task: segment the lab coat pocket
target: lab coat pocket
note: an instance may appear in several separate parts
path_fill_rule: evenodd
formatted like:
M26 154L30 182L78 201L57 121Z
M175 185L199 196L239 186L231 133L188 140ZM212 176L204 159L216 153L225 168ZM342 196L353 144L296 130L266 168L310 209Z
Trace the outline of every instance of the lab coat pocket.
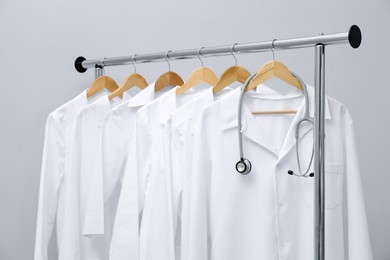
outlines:
M337 208L340 203L342 194L342 166L340 163L326 162L325 165L325 209L332 209ZM310 207L314 207L314 178L302 178L304 183L303 188L304 201L306 205ZM310 172L314 172L314 162L311 167ZM308 165L310 163L304 160L304 165Z

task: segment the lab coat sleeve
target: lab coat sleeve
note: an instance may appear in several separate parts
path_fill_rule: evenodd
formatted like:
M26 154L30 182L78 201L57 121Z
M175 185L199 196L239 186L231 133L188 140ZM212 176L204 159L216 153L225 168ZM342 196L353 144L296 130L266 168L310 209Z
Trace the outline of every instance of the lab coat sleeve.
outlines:
M59 188L63 179L64 172L65 148L65 138L57 121L51 116L49 116L46 123L45 136L40 183L38 208L36 232L34 260L48 260L48 246L55 221L58 203Z
M168 132L163 130L160 144L156 148L151 167L147 185L147 191L145 199L145 206L143 211L140 240L140 260L152 260L156 259L163 260L175 260L174 249L174 234L172 198L172 180L170 174L170 157L168 152L169 138Z
M372 260L373 258L371 250L364 200L363 194L357 154L356 149L353 122L348 111L346 111L345 130L345 149L344 153L345 155L344 164L347 181L346 188L347 186L348 222L349 257L349 259L354 260Z
M210 141L206 132L212 128L206 121L207 114L203 113L202 118L198 123L195 128L193 139L193 148L194 148L192 157L193 159L192 165L190 191L191 195L190 202L189 236L188 243L188 260L205 260L209 259L208 253L209 249L209 206L210 190L209 179L211 174L210 149Z
M104 234L105 231L104 226L104 207L103 184L102 145L102 140L101 135L98 140L95 140L98 144L96 152L96 160L94 166L95 168L93 172L92 177L90 180L90 186L88 191L88 195L82 227L82 235L95 235Z
M65 203L63 227L63 238L58 249L58 260L80 260L81 256L80 255L81 250L80 245L81 224L80 221L80 188L79 190L80 180L82 155L82 144L83 138L81 129L83 119L81 113L77 118L72 129L71 136L68 144L69 148L69 153L68 154L64 185L65 193Z
M132 259L139 260L139 213L138 178L138 173L137 161L139 158L136 145L137 141L137 130L136 125L134 125L133 134L130 138L130 144L128 158L122 182L122 187L118 204L110 248L110 260L125 260Z

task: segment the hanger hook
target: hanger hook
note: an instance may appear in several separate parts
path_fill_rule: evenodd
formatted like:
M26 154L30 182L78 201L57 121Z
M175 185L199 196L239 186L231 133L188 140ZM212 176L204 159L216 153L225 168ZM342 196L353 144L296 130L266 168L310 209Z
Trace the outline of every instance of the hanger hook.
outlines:
M204 66L203 62L200 56L202 55L201 52L201 50L205 47L201 47L198 49L197 56L201 63L201 67L205 67Z
M275 60L275 54L274 49L275 51L275 47L274 42L278 39L273 39L272 44L272 48L271 49L273 57L273 60Z
M101 67L105 67L106 66L104 62L105 59L107 59L107 57L105 57L100 60L100 61L102 65L101 66Z
M169 52L171 52L171 50L169 50L165 53L165 57L168 64L169 72L171 71L171 68L169 60L170 59L169 56Z
M136 68L135 64L136 60L136 55L138 54L134 54L132 58L132 63L134 70L134 75L136 72Z
M234 45L233 43L231 50L231 54L235 60L235 66L237 66L237 59L235 55L234 56L234 52L236 52L234 48L236 44L237 45L239 43L235 43Z
M106 65L104 62L105 59L107 59L107 57L105 57L101 59L101 64L103 65L99 67L98 65L98 70L100 70L100 72L98 72L99 76L101 76L105 75L105 71L104 68Z

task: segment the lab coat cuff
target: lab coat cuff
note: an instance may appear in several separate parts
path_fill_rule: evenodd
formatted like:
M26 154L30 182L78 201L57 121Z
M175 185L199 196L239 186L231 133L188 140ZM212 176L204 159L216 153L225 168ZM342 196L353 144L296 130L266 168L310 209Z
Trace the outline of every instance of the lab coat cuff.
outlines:
M104 234L104 214L102 211L101 213L95 214L87 214L84 219L84 223L83 227L82 234L86 236L89 235L93 235Z

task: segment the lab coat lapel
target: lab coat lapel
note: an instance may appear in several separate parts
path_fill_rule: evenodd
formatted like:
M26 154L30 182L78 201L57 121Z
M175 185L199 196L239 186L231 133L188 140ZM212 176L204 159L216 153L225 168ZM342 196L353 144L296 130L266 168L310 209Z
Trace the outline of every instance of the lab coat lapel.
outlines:
M265 148L272 153L279 157L280 161L295 145L295 126L304 116L305 111L304 100L303 100L294 119L288 131L280 152L274 149L274 147L268 141L266 136L247 107L243 103L242 112L242 128L241 130L244 136ZM233 128L238 126L238 119L237 117L239 100L240 96L241 88L234 90L222 98L221 113L223 120L223 129ZM312 121L314 117L315 99L314 87L307 86L309 101L309 115ZM302 123L300 130L300 140L307 134L313 130L313 125L308 123ZM327 96L325 102L325 119L331 119Z
M296 128L298 123L304 118L305 110L305 98L301 104L295 117L288 131L281 150L278 161L280 161L296 144ZM313 133L314 127L315 101L315 97L314 88L310 86L307 86L308 95L309 99L309 116L313 123L305 122L300 124L299 133L299 141L303 140L303 137L310 132ZM328 98L326 96L325 101L325 119L327 120L331 119L331 116L328 102Z
M296 142L296 127L298 122L304 117L305 109L305 100L303 100L297 113L293 120L293 121L290 126L284 141L279 156L279 160L280 160L295 146ZM310 122L306 122L301 124L299 131L299 140L301 140L309 131L313 129L313 124L309 123Z
M263 129L256 120L248 108L244 103L242 108L243 118L242 127L241 131L244 136L260 145L272 153L276 155L278 155L278 151L274 149L274 148L271 144L267 138L267 136L264 132Z
M240 130L244 136L258 144L271 152L271 153L276 154L276 153L270 144L262 130L262 129L255 120L253 116L247 107L243 103L242 110L242 127ZM238 107L241 89L241 87L232 91L224 96L221 100L221 113L223 120L223 129L228 130L226 129L234 128L238 126Z
M144 105L154 99L155 89L155 82L153 82L153 83L138 93L138 94L131 98L128 104L129 107L139 107Z

